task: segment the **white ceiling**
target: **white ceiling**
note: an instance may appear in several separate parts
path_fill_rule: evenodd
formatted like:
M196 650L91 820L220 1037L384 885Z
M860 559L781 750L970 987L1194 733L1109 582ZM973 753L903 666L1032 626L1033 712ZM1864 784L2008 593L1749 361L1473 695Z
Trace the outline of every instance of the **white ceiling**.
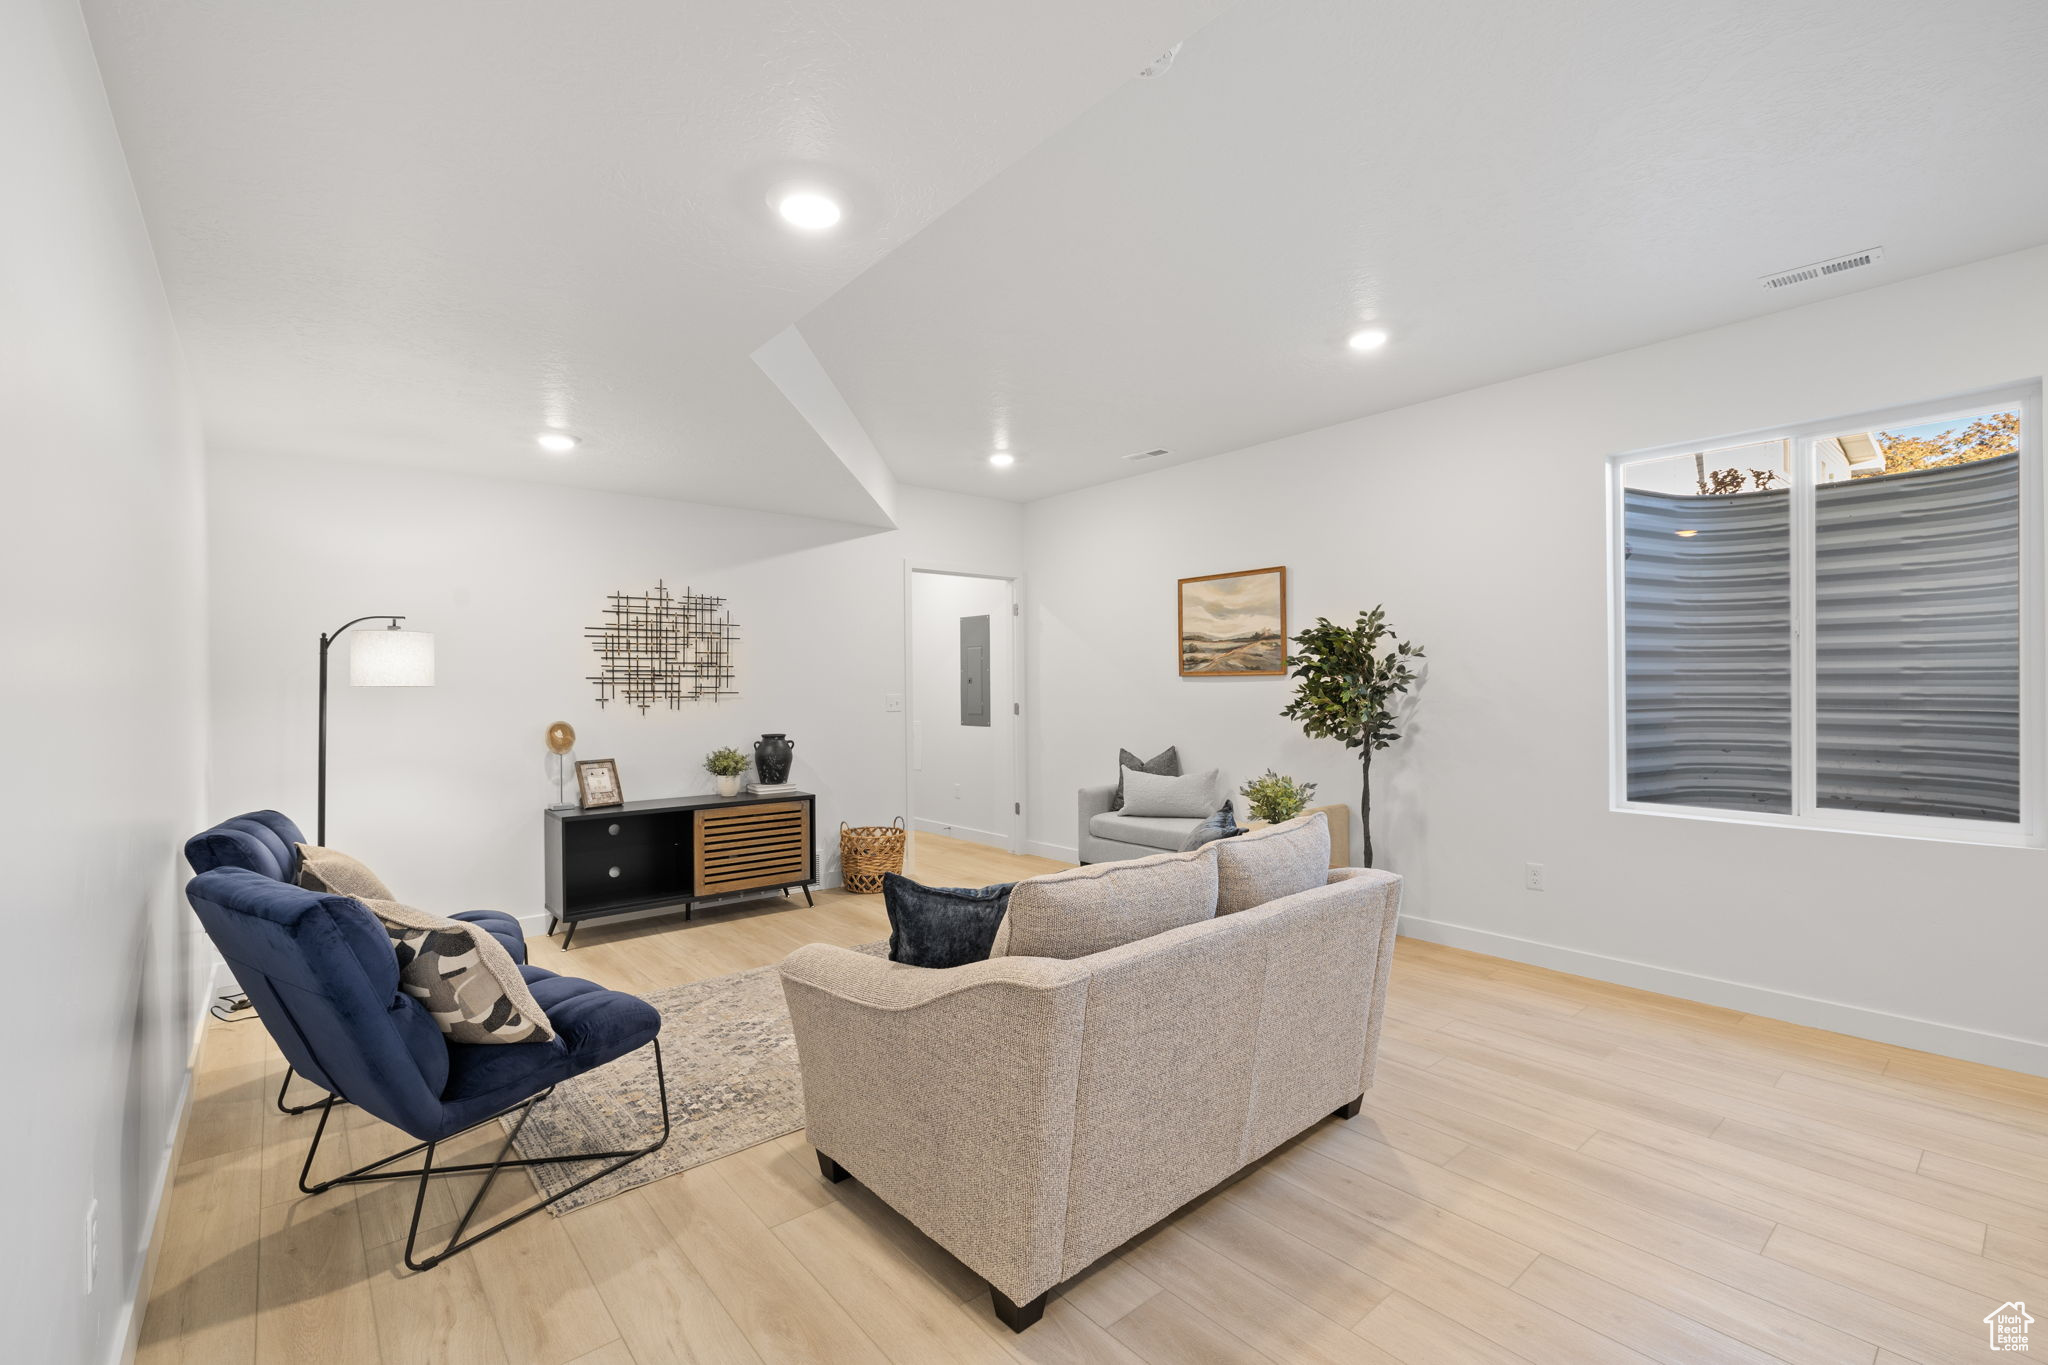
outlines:
M943 0L606 0L349 0L341 5L245 0L84 0L93 37L198 386L210 444L255 453L334 455L612 488L874 522L876 503L748 358L751 352L1223 7L1223 0L1048 0L996 5ZM844 229L823 240L794 236L771 217L766 195L793 179L820 180L848 202ZM554 423L584 438L568 460L538 453L533 433Z
M1240 0L1012 0L724 0L351 0L346 5L237 0L84 0L216 448L382 460L885 524L886 497L827 445L749 356L791 325L898 480L997 496L1039 497L2048 240L2048 7L2039 0ZM809 178L848 201L843 230L808 239L781 228L764 202L773 187ZM1769 295L1757 276L1877 244L1880 267ZM1359 358L1341 340L1368 318L1394 335L1385 351ZM585 438L573 458L541 455L531 436L551 424ZM1161 48L1188 39L1164 78L1131 79ZM1174 454L1144 466L1117 457L1158 445ZM1006 442L1018 464L994 471L985 455Z
M1164 79L1128 83L808 315L800 329L899 478L911 483L1024 499L1058 492L2048 241L2048 7L2039 0L1544 0L1373 0L1245 0L1191 39ZM1876 268L1767 295L1758 276L1879 244L1887 254ZM1367 318L1393 333L1384 351L1359 358L1341 340ZM1118 456L1161 445L1172 458L1134 467ZM985 457L1005 437L1018 463L995 471Z

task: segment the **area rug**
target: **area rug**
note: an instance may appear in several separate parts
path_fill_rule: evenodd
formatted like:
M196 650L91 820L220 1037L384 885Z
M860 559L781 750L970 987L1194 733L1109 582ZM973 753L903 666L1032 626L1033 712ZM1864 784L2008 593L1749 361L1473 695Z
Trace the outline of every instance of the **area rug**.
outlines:
M802 1129L805 1125L796 1048L777 967L769 966L652 992L644 997L660 1011L672 1134L665 1146L549 1207L558 1216L645 1184ZM622 1150L645 1144L659 1128L658 1092L651 1049L646 1048L557 1086L551 1098L536 1107L515 1144L519 1156L528 1158L578 1151ZM578 1163L526 1168L539 1188L550 1196L589 1174L592 1164ZM887 940L855 946L853 951L886 956Z

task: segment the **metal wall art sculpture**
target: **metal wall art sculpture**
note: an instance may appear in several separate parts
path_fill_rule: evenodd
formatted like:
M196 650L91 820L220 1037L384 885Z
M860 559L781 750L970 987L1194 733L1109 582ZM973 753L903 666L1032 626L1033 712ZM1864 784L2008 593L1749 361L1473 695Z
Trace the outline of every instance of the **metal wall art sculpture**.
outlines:
M684 702L735 694L732 648L738 629L728 613L720 614L728 599L685 591L675 596L661 583L644 595L613 593L604 614L607 621L584 631L600 661L600 672L587 678L596 685L600 708L615 700L643 711L665 702L670 709L680 709Z

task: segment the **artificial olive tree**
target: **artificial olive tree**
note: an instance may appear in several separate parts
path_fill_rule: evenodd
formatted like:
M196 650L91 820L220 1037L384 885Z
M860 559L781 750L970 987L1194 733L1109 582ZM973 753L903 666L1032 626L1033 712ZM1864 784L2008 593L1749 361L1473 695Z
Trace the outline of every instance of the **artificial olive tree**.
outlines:
M1285 660L1296 683L1294 698L1280 714L1299 723L1308 737L1335 739L1360 753L1362 784L1360 811L1363 867L1373 866L1370 778L1372 755L1399 740L1394 706L1418 676L1413 663L1425 657L1422 647L1394 639L1381 606L1374 606L1347 629L1319 616L1313 626L1292 637L1297 650Z

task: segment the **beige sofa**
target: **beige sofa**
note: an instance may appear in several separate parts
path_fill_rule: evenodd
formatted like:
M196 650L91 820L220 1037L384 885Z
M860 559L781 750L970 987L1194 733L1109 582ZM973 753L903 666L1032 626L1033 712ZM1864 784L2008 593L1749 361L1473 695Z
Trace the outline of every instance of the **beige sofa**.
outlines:
M1322 847L1306 851L1311 888L1079 957L1004 956L945 970L910 967L838 947L811 944L788 957L781 971L801 1060L809 1136L828 1179L853 1176L991 1283L998 1314L1019 1332L1036 1320L1051 1289L1324 1116L1350 1117L1371 1080L1396 927L1400 878L1373 869L1327 869L1327 832L1319 815L1271 828L1271 834L1321 833ZM1217 845L1198 851L1085 869L1019 884L997 944L1002 952L1026 891L1107 898L1155 863L1190 886L1205 868L1214 887ZM1224 865L1223 908L1259 898L1262 884Z

